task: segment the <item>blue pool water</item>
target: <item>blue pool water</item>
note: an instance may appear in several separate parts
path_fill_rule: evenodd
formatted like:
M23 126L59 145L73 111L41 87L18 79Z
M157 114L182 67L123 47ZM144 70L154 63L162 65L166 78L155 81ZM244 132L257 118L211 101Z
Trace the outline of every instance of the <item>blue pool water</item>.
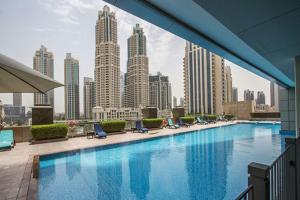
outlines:
M279 135L280 125L266 124L240 124L192 132L184 134L130 144L80 150L75 152L50 155L41 157L40 162L40 175L38 189L38 197L42 200L62 199L69 200L97 199L102 200L138 199L169 200L193 200L204 199L211 200L234 199L247 185L247 165L251 162L257 162L269 164L278 156L283 149L283 136Z

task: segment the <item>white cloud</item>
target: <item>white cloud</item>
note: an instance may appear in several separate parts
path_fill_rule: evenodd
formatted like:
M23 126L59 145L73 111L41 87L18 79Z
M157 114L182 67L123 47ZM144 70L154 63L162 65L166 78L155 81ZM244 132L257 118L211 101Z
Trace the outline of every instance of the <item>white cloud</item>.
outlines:
M86 1L80 0L38 0L38 3L44 7L47 10L56 14L61 17L59 21L70 24L77 25L79 24L79 21L77 17L74 17L78 14L75 12L79 12L82 14L86 13L89 10L97 10L99 7L99 0L84 0Z
M69 17L64 17L59 20L62 22L72 24L77 25L80 23L75 19L73 19Z

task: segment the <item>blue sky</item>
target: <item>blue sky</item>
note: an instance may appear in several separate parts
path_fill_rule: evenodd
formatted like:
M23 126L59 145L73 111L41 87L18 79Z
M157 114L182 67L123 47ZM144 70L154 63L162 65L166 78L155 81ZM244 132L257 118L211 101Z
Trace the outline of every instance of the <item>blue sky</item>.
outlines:
M83 112L82 105L82 89L83 77L93 77L94 66L95 34L95 26L98 10L102 9L104 5L108 4L100 0L8 0L0 2L0 53L15 59L32 68L34 52L43 44L54 54L54 63L55 79L63 83L64 79L63 71L65 54L68 52L72 53L73 57L79 60L80 68L80 94L81 112ZM174 35L117 8L110 5L111 10L115 11L118 22L118 42L120 46L121 71L126 72L127 50L127 39L132 32L132 28L137 22L142 26L147 37L147 51L149 59L149 69L150 73L155 74L159 71L169 76L172 85L173 95L179 98L183 96L183 68L182 59L184 55L184 51L185 41ZM269 82L227 61L226 64L230 65L232 69L233 79L233 85L239 88L239 99L242 100L244 89L261 90L265 92L266 96L266 102L270 103L269 90ZM64 88L55 89L55 108L56 112L64 112ZM23 104L28 107L33 105L33 94L23 94ZM12 94L0 94L0 99L4 103L12 103Z

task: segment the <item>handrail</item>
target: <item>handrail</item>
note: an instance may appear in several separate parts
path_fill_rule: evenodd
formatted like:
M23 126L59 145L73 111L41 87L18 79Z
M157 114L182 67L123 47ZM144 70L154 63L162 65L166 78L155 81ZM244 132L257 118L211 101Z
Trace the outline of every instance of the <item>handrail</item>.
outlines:
M291 147L291 145L287 146L283 152L274 160L270 166L270 168L274 166L278 161L279 160L282 158Z
M249 185L247 189L242 192L236 199L237 200L254 200L254 192L253 194L254 189L253 185Z

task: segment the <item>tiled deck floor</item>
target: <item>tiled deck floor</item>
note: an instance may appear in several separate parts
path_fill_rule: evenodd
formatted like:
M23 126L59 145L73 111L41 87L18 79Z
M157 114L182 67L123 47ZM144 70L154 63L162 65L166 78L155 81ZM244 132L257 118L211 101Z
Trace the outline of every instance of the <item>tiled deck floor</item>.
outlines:
M9 199L26 199L26 195L20 195L20 193L24 193L21 189L21 182L25 171L26 165L30 155L45 154L57 152L77 149L118 143L137 140L141 139L157 137L165 135L170 135L182 132L197 130L221 126L227 124L233 124L237 122L219 122L215 124L203 125L194 125L188 128L172 129L164 129L152 131L147 134L143 134L127 132L126 134L114 135L109 136L105 139L100 139L96 138L92 139L88 139L84 137L73 138L66 141L49 143L31 145L28 143L17 143L15 147L10 151L4 151L0 152L0 200Z

